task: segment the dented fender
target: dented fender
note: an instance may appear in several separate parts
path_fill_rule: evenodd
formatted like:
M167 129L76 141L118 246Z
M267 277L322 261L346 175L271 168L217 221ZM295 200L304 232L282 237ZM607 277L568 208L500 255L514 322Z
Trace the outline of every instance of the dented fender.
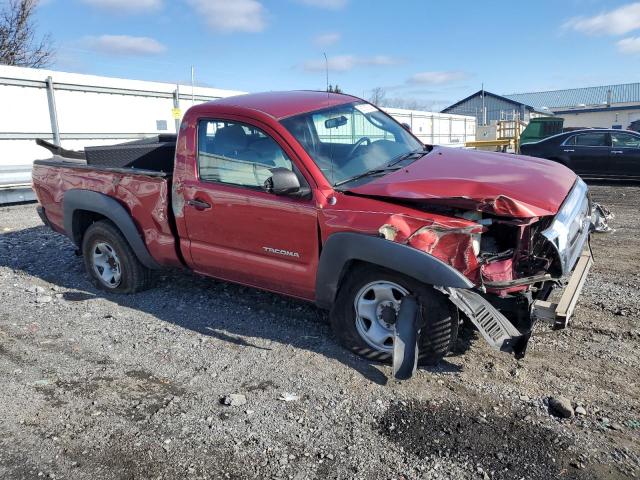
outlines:
M380 227L379 234L386 239L409 246L436 257L462 273L473 281L477 280L477 274L479 266L477 258L479 246L479 236L484 229L481 225L462 219L451 219L447 224L433 221L424 221L422 226L418 228L408 226L405 220L400 216L391 216L385 224Z
M402 244L379 237L353 232L339 232L331 235L323 246L318 267L316 282L316 304L323 308L330 308L333 304L346 266L353 261L360 261L401 272L414 278L426 284L452 288L467 289L471 288L475 285L460 272L440 259L434 256L407 245Z

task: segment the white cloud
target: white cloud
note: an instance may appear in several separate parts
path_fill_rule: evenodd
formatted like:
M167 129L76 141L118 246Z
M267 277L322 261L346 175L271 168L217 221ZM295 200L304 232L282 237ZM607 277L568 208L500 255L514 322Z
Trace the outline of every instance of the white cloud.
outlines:
M456 81L465 79L469 77L467 73L460 71L431 71L427 72L422 72L412 75L407 81L407 83L437 85L449 83Z
M166 47L155 39L147 37L138 37L126 35L101 35L103 36L89 37L85 38L86 45L90 48L97 51L114 55L155 55L160 54L166 51Z
M114 11L116 13L138 13L153 10L157 10L161 8L163 4L163 0L82 0L83 3L96 7Z
M401 62L399 59L385 55L381 55L366 57L351 55L340 55L338 56L329 57L326 64L324 59L311 60L303 63L303 69L310 72L324 71L328 62L329 71L336 72L345 72L351 70L357 66L376 66L393 65Z
M628 37L630 38L625 38L617 42L617 47L620 52L627 54L640 54L640 37Z
M595 35L600 34L621 35L640 28L640 2L636 2L618 8L614 10L590 17L576 17L568 20L563 27L584 33Z
M301 3L310 6L328 9L337 10L343 8L348 4L348 0L297 0Z
M341 38L341 34L337 32L331 32L318 35L313 39L313 43L318 46L329 46L334 44L338 42Z
M266 10L262 4L256 0L188 0L189 4L204 18L209 27L216 31L224 33L239 32L249 32L253 33L263 31L266 27L267 23L266 18Z

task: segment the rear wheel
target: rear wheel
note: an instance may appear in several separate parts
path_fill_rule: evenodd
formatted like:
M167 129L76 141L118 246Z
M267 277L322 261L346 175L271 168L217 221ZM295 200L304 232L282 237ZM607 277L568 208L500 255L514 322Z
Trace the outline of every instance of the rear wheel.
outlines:
M439 362L452 348L457 338L459 320L457 310L444 295L429 286L396 272L373 266L363 266L350 271L339 292L331 316L332 329L341 343L347 348L368 359L389 362L392 357L395 319L400 307L400 302L404 296L411 294L420 298L424 324L418 341L419 353L419 365L433 365Z
M132 293L143 290L149 287L152 281L152 271L141 264L119 229L108 220L102 220L92 224L85 233L82 243L82 250L86 269L98 288L109 291L121 293Z

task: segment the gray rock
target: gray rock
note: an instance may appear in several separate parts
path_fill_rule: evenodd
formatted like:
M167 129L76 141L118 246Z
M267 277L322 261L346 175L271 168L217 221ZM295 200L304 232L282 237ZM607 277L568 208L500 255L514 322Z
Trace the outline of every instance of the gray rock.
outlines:
M239 394L229 394L221 398L220 402L224 405L230 406L234 407L243 405L247 403L245 395Z
M580 405L575 408L575 414L577 415L581 415L583 416L587 414L586 409L582 406Z
M297 401L301 398L298 395L286 392L284 392L279 398L279 400L287 402Z
M47 295L41 295L43 296L38 296L36 299L36 303L49 303L52 301L52 297Z
M574 411L572 406L570 400L565 397L559 396L555 397L549 397L549 409L551 414L558 417L563 418L570 418L574 415Z

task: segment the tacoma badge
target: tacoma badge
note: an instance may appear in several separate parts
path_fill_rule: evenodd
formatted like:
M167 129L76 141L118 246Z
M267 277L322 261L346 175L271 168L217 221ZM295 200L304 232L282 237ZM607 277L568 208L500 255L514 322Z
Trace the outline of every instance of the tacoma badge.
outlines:
M263 246L265 247L261 247L268 253L272 253L280 255L298 258L300 258L300 256L298 252L293 252L281 249L277 249L270 247L269 247Z

